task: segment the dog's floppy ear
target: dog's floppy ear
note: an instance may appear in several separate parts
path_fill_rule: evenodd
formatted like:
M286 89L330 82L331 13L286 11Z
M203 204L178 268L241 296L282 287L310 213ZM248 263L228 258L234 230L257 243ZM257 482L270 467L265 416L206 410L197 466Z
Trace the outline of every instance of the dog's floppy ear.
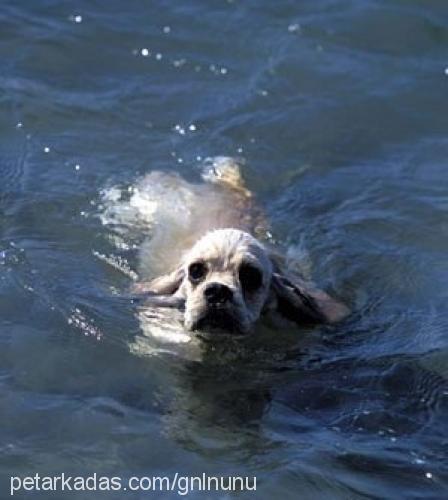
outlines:
M184 269L182 267L178 267L177 269L167 274L157 277L150 281L137 283L133 285L133 292L136 293L160 295L173 295L179 290L185 275Z
M274 271L271 283L271 295L274 295L275 304L277 311L288 319L300 323L312 322L325 323L333 323L341 320L349 314L349 310L344 304L329 296L326 292L316 289L313 285L298 278L288 278L282 273Z

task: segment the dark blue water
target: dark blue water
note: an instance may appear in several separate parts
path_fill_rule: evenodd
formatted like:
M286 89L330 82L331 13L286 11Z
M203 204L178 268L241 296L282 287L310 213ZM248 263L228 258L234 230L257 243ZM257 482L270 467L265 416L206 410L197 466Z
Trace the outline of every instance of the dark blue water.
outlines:
M448 315L448 4L445 0L195 1L1 1L0 6L0 466L3 499L9 492L9 476L68 473L119 476L172 474L257 475L257 492L239 495L244 498L446 498L448 493ZM151 170L177 171L193 179L204 157L218 155L239 156L246 161L245 177L269 216L277 241L306 255L314 280L351 304L353 316L337 327L298 331L294 348L282 348L281 333L240 354L212 350L196 363L170 355L138 356L130 347L141 334L133 307L119 296L131 283L128 275L137 269L140 239L121 237L102 220L104 192L116 185L126 189ZM149 498L147 493L72 493L69 498ZM221 491L206 498L230 498Z

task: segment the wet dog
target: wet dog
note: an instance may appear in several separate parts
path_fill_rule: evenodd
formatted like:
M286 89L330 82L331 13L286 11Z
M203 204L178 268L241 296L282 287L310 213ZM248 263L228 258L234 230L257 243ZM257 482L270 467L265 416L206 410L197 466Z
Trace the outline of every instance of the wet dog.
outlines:
M172 267L153 279L137 282L134 286L134 292L139 294L148 308L174 308L182 311L184 329L189 332L245 334L252 331L257 322L265 315L276 316L301 324L312 322L332 323L340 320L348 314L348 309L340 302L308 282L287 272L282 266L282 259L269 242L266 220L254 201L254 197L244 184L238 164L229 158L217 158L203 172L201 184L191 184L175 175L153 173L151 182L163 182L170 193L178 193L177 200L184 198L183 213L179 213L179 217L187 217L188 226L183 228L172 214L175 238L167 236L166 229L164 235L167 245L159 250L170 256ZM150 262L153 258L154 244L150 244L143 253ZM164 200L163 196L158 200L158 204L169 204L173 197ZM169 213L170 207L166 205L164 214Z

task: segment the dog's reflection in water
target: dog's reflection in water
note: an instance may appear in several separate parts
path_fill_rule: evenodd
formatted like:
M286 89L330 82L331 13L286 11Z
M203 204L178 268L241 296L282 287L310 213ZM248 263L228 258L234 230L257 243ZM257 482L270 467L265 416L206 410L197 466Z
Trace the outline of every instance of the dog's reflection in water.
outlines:
M178 337L182 331L182 313L177 316L178 331L173 331L173 340L179 343L168 344L164 327L165 318L158 316L161 340L157 341L158 334L142 335L136 339L132 347L136 355L145 357L154 355L165 360L163 366L169 373L169 384L160 388L164 395L159 398L166 403L160 408L164 432L187 448L193 450L204 447L211 453L216 452L236 453L249 448L255 453L262 453L264 449L275 445L263 433L261 424L278 389L279 382L290 368L307 359L309 349L315 341L315 336L307 334L305 327L298 341L297 333L293 329L283 332L280 337L277 331L269 325L258 325L252 334L240 337L223 333L218 337L195 335L191 341L186 333L181 343Z
M277 389L278 377L283 375L285 351L293 346L292 333L289 343L285 342L283 350L279 344L274 350L264 349L254 336L250 340L222 339L201 344L201 361L187 361L183 359L181 363L171 358L167 365L171 371L176 373L175 383L164 389L170 393L162 412L162 419L165 432L189 449L205 448L211 450L237 452L242 449L265 447L267 443L260 424L268 411ZM301 345L301 350L295 348L295 357L300 356L304 349ZM266 341L274 332L266 332Z

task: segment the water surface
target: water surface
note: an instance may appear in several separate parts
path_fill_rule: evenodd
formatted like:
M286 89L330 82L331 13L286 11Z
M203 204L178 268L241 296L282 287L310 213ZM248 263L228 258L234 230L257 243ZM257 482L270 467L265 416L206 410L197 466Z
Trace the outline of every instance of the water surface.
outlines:
M196 1L2 1L0 7L0 432L2 485L7 488L9 475L54 474L160 475L173 473L258 476L257 498L446 498L448 479L448 341L447 337L448 225L448 6L444 0ZM131 347L140 337L140 327L130 302L120 299L138 268L138 251L145 234L124 234L104 222L104 193L127 189L152 170L174 171L193 181L205 157L217 155L244 158L247 182L267 211L278 243L302 256L316 282L347 300L354 312L348 321L336 327L297 331L293 346L279 335L235 349L207 350L201 363L170 355L140 356ZM123 498L123 494L101 494L106 498ZM130 492L125 498L147 498Z

